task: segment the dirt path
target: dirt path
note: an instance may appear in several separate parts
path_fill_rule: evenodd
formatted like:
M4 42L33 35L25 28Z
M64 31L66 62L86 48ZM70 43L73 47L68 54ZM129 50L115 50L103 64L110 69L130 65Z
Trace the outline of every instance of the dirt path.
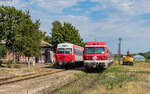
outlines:
M62 72L58 73L45 76L36 78L34 79L27 80L11 84L0 86L0 94L36 94L37 92L47 88L50 87L54 88L61 84L66 82L72 79L73 79L74 75L74 73L77 73L81 71L79 70L69 70Z

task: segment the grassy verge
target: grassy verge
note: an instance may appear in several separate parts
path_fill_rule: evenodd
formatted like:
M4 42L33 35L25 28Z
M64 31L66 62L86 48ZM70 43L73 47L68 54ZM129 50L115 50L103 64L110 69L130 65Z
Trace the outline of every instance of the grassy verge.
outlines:
M95 86L98 85L102 85L108 90L110 90L114 88L114 87L118 87L122 88L122 85L125 83L132 81L137 81L138 79L134 71L133 73L128 70L124 68L119 65L117 66L118 65L114 65L112 66L103 72L102 76L100 78L99 76L97 80L94 84Z
M145 91L148 91L144 89L143 86L148 87L150 83L150 81L148 79L150 75L150 64L142 62L143 63L135 63L135 65L133 66L123 65L119 65L115 63L113 65L103 72L102 76L98 78L97 79L94 84L92 88L84 92L83 94L150 94ZM148 92L150 92L149 90Z
M92 80L97 78L98 76L98 74L96 73L92 73L88 74L83 72L81 73L79 73L75 74L75 79L77 79L77 81L73 83L72 83L68 86L66 86L63 88L57 91L55 94L79 94L82 89L84 89L85 86L89 84Z
M129 89L130 86L127 85L130 83L134 83L133 90L136 89L137 89L138 92L138 88L135 88L138 82L145 81L145 80L150 73L150 64L142 62L143 63L135 63L135 65L134 66L124 65L120 65L116 63L115 63L103 72L101 76L98 75L98 73L90 73L88 74L83 72L81 73L75 74L76 79L80 79L79 80L72 84L63 88L56 92L56 94L80 94L80 91L84 89L87 85L89 83L94 79L94 82L92 83L92 87L86 90L81 94L125 94L129 94ZM131 94L141 94L134 91L133 92L135 93L130 93ZM146 94L148 93L144 93L142 94ZM150 84L149 82L148 86ZM125 93L121 93L124 92L126 92ZM139 89L140 91L140 88Z

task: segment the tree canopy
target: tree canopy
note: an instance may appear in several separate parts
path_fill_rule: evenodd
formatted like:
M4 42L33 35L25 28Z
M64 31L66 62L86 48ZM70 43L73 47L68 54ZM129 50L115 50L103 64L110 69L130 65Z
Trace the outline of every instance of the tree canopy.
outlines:
M0 59L5 57L7 50L5 46L3 45L1 45L0 48Z
M145 57L146 59L150 59L150 53L139 53L139 55L141 55Z
M51 43L51 37L48 35L46 35L46 32L41 32L42 41L43 40L46 42Z
M61 43L66 42L72 43L80 46L84 46L84 44L83 40L80 35L79 33L79 29L78 31L71 23L64 22L63 26L59 21L55 21L51 24L53 25L51 36L52 34L52 42L54 49L55 50L56 50L57 44Z
M25 12L21 11L23 10L18 10L14 7L6 6L0 6L0 22L1 20L0 27L0 40L6 39L6 47L9 51L13 52L13 50L16 54L21 55L28 56L28 57L32 56L36 56L40 55L40 42L42 38L42 34L40 30L39 29L40 24L39 20L37 20L34 22L32 21L29 10Z

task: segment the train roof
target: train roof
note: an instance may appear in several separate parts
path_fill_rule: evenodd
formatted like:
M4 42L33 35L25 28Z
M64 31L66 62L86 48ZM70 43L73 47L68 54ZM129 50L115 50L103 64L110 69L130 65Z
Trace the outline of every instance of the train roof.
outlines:
M64 47L72 47L74 45L70 43L65 42L67 43L60 43L56 46L59 48Z
M57 45L74 45L74 44L66 42L64 43L60 43Z
M91 42L86 42L85 45L107 45L106 42L102 41L89 41Z
M69 47L72 48L73 46L73 45L77 47L84 48L77 45L70 43L66 42L64 43L59 43L57 46L57 48L65 47Z

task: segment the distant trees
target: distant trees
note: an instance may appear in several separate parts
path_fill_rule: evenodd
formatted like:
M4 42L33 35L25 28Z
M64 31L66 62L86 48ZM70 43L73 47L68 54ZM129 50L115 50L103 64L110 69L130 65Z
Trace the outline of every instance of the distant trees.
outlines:
M40 40L42 39L41 30L40 32L39 27L40 25L39 20L36 20L36 22L33 22L31 19L29 11L23 12L22 10L18 10L14 7L4 6L0 6L0 39L6 39L6 47L9 51L13 52L14 56L14 63L15 61L15 54L29 57L33 56L37 56L40 55Z
M150 53L139 53L139 55L141 55L145 57L146 59L150 59Z
M54 49L55 50L57 46L57 44L61 43L66 42L72 43L80 46L84 46L84 44L83 40L80 35L79 33L79 29L78 31L74 26L73 27L71 23L66 23L65 21L63 26L59 21L55 21L51 24L53 24L52 33L51 34L52 38L52 42Z

